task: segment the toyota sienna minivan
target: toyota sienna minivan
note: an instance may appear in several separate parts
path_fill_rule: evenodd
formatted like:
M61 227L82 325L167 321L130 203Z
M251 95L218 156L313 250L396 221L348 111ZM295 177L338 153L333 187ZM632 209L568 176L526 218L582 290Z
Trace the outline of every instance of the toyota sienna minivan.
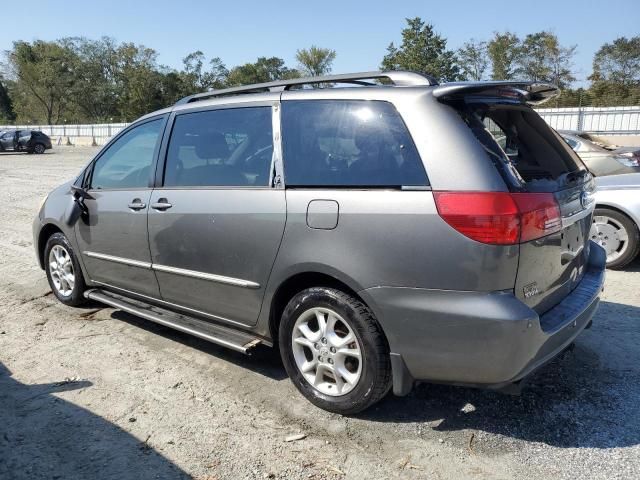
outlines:
M405 396L416 382L436 382L504 390L515 389L526 376L564 350L591 323L603 285L605 253L588 238L594 209L592 176L562 138L530 107L559 93L554 86L529 82L438 83L428 76L409 72L368 73L288 80L195 94L170 107L144 116L113 138L74 179L51 192L43 202L33 227L37 256L57 299L72 307L90 299L247 354L258 345L278 347L287 373L298 390L315 405L335 413L352 414L367 408L391 391Z

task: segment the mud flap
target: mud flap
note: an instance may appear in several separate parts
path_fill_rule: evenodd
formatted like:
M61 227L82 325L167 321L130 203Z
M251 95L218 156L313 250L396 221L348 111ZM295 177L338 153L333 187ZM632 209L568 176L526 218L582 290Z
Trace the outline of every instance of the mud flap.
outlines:
M392 371L393 394L397 396L406 396L413 389L414 379L409 372L401 355L396 353L391 353L390 355Z

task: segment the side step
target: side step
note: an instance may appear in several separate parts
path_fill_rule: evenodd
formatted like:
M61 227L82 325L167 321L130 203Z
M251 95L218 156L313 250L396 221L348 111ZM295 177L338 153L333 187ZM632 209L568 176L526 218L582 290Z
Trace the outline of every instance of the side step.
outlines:
M219 345L247 354L252 348L261 343L261 339L251 334L205 321L178 313L102 289L90 289L83 294L86 298L97 301L145 319L182 332L187 333Z

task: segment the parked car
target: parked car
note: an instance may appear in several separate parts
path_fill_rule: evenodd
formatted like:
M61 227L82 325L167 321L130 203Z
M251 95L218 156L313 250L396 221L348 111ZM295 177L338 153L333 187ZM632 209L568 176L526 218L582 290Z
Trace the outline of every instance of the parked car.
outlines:
M587 166L594 176L601 176L640 172L640 150L633 147L628 147L606 148L585 137L586 134L582 134L566 131L559 132L572 149L577 152L580 157Z
M47 150L52 148L52 143L50 138L45 134L36 130L7 130L0 133L0 152L10 151L31 153L42 154Z
M575 135L581 138L589 141L609 151L610 151L622 154L628 154L625 156L634 157L640 157L640 147L636 146L622 146L615 143L610 140L611 137L607 138L599 137L584 131L568 130L564 130L566 133Z
M406 72L369 73L289 80L196 94L179 101L175 106L146 115L118 134L93 158L77 178L49 193L33 223L34 246L56 298L73 307L88 298L247 354L259 344L278 347L286 370L298 390L316 406L345 415L360 412L392 390L397 396L407 394L418 380L514 391L525 377L566 348L591 322L604 280L605 251L590 240L594 179L576 155L529 105L558 94L554 86L522 82L438 83L427 76ZM484 126L489 120L502 130L511 151L508 157ZM332 88L303 88L326 83ZM385 77L392 85L375 84ZM362 88L339 88L344 83Z
M607 267L612 268L623 268L636 258L640 249L640 174L627 174L597 178L596 207L591 234L592 240L602 246L607 254Z

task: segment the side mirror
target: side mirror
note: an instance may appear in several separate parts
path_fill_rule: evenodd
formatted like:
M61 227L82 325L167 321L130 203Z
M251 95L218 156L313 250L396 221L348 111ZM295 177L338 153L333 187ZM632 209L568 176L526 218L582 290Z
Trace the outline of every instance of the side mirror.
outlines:
M93 198L85 188L73 184L70 189L72 194L73 202L72 206L67 211L66 223L70 226L74 225L80 217L87 217L89 213L88 209L85 203L85 200Z

